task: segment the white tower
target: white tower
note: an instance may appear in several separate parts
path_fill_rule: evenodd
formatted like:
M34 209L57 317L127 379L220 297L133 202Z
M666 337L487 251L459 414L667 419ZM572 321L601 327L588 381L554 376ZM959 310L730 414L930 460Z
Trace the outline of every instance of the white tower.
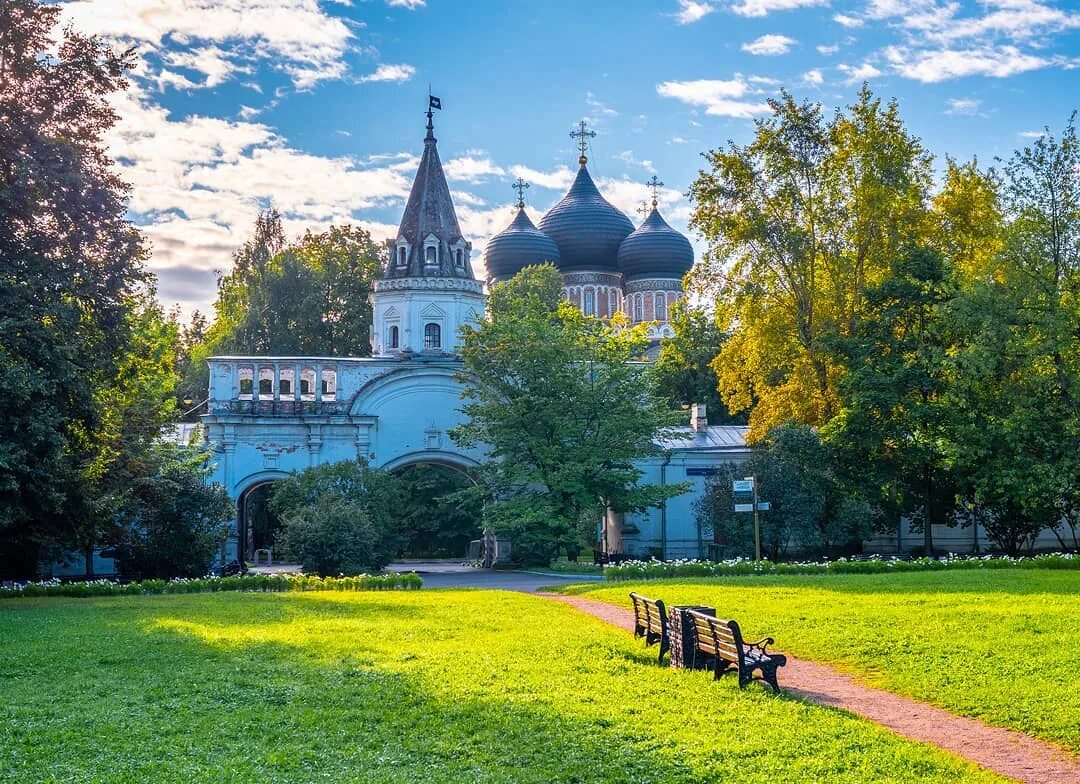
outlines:
M460 346L459 329L464 324L477 321L484 314L485 300L482 285L473 275L470 259L471 244L462 236L433 135L432 111L429 105L424 150L396 238L387 244L389 252L383 278L375 283L373 298L374 317L372 347L374 355L415 354L456 354Z

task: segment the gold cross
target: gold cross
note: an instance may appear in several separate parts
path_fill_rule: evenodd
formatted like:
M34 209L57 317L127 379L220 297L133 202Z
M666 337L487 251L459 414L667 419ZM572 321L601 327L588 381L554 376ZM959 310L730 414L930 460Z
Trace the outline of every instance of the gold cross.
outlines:
M512 185L512 188L518 192L518 208L524 208L524 191L530 187L529 183L523 180L520 176Z
M595 131L587 130L587 126L585 120L579 121L579 129L575 131L570 131L570 136L577 139L580 152L579 165L585 165L587 161L585 154L588 144L587 139L597 136Z
M655 174L654 174L650 181L646 182L647 187L650 187L652 191L652 206L657 207L659 189L665 185L661 180L660 182Z

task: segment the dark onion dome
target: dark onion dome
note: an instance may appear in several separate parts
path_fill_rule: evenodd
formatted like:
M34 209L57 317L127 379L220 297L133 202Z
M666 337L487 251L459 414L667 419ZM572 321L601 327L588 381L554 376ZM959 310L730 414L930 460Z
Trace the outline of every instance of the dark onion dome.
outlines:
M654 206L651 212L643 223L622 241L617 254L619 270L624 274L624 281L646 278L680 278L693 266L694 254L690 242L686 237L669 226Z
M548 262L558 265L560 260L559 248L552 239L537 229L528 216L524 208L519 207L516 217L506 229L490 238L484 249L484 258L488 279L501 281L509 279L526 266Z
M633 224L623 213L604 199L596 187L583 163L567 195L541 218L538 226L541 231L555 241L560 253L559 269L563 272L586 270L616 271L619 244L633 231Z

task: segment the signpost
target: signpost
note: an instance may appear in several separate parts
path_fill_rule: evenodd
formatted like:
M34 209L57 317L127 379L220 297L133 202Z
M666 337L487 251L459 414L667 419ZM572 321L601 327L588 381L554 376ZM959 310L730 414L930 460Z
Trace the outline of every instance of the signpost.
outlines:
M734 509L735 513L752 512L754 517L755 561L761 561L760 512L770 510L771 506L769 502L758 501L756 477L752 476L739 480L734 480L732 487L735 498ZM738 496L743 496L742 500Z

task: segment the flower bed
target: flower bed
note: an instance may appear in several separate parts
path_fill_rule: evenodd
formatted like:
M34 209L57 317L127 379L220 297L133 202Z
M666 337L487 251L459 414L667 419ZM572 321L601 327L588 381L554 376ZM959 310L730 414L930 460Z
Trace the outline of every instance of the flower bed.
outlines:
M268 592L317 591L367 591L419 589L422 585L422 578L416 573L399 574L391 573L380 575L366 575L321 578L307 575L248 575L224 577L211 576L192 579L180 578L168 581L156 579L127 583L121 583L105 580L66 583L55 580L17 584L12 587L0 587L0 598L61 596L68 597L90 597L124 595L181 594L233 591Z
M713 577L757 575L870 574L940 570L1016 568L1025 569L1080 569L1080 557L1074 554L1053 553L1029 557L948 555L941 558L922 558L907 560L880 557L858 560L839 559L831 561L807 562L778 562L737 559L717 562L700 560L648 561L629 561L604 567L604 579L616 581L695 577Z

